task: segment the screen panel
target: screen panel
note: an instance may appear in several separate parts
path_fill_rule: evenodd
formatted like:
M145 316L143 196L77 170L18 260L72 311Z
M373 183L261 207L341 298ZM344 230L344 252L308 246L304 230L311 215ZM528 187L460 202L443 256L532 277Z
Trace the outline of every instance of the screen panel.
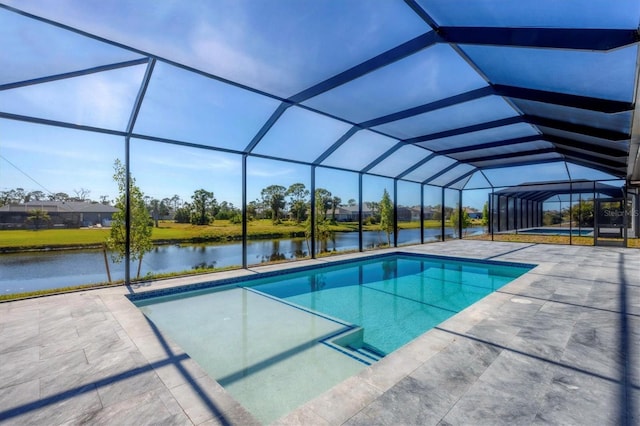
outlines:
M308 100L304 104L317 109L343 117L355 123L361 122L458 94L488 85L449 45L438 44L432 47L422 50L410 56Z

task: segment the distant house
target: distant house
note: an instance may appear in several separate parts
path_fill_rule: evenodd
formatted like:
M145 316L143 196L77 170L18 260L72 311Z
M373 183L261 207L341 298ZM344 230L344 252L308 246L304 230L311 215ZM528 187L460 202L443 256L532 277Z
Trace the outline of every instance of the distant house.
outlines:
M411 221L420 221L421 209L421 208L417 206L414 206L410 208L409 209L411 213Z
M424 209L423 218L426 220L431 220L440 215L440 211L439 210L435 210L431 207L427 205Z
M401 222L408 222L412 220L412 212L410 208L401 206L397 206L397 220Z
M336 221L341 222L358 222L358 215L359 207L357 206L341 206L337 208L336 207L335 216ZM398 206L397 212L399 221L419 221L420 213L420 208L413 207L409 208L408 207ZM362 212L363 216L363 220L365 220L373 215L373 211L365 206L364 205ZM329 209L327 212L327 217L331 218L333 213L333 209Z
M335 217L336 221L341 222L358 222L358 216L359 208L356 204L356 206L340 206L336 209L335 213ZM373 215L372 210L366 207L363 207L363 220ZM327 218L332 218L333 209L327 209Z
M115 207L98 203L70 201L30 201L30 202L19 204L11 204L0 207L0 229L11 229L30 228L34 226L27 221L30 214L33 210L42 210L46 212L50 218L50 222L42 225L51 228L76 228L100 225L101 226L110 226L113 214L118 211Z
M476 210L472 210L468 208L464 208L464 209L467 213L470 219L482 219L482 212Z

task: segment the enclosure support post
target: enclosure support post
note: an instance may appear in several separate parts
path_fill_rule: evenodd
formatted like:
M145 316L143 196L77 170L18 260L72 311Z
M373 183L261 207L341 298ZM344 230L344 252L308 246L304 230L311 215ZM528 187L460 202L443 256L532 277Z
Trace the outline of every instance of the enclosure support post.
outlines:
M247 154L243 154L242 157L242 269L248 269L247 248L247 229L248 231L247 222L248 222L247 211Z
M570 191L569 196L569 244L572 245L572 212L573 208L572 199L572 181L570 181L569 184Z
M358 233L359 237L358 241L359 247L359 252L363 252L363 173L359 173L358 188L358 195L359 199L358 204Z
M310 201L311 205L310 212L310 222L311 226L310 233L310 257L314 259L316 258L316 219L317 221L316 212L316 196L315 198L316 186L315 180L316 172L316 166L312 164L311 169L310 184L311 188Z
M492 188L492 190L491 194L489 198L489 205L488 212L489 216L488 221L488 225L491 235L491 241L494 241L494 232L495 228L494 223L494 217L496 216L495 205L495 195L494 188Z
M397 188L398 178L393 180L394 185L393 187L394 191L393 202L393 214L394 234L393 247L398 247L398 235L399 231L398 226L398 217Z
M130 187L131 183L130 168L130 139L127 135L125 139L125 285L130 285L130 272L131 252L130 248L131 238L131 224Z
M462 190L458 190L458 225L457 223L458 233L459 239L462 239L463 225L463 216L462 195Z
M424 244L424 186L422 183L420 186L420 244Z
M441 189L441 213L440 217L441 223L441 241L445 241L446 240L445 235L445 210L444 206L445 198L445 189L443 186Z

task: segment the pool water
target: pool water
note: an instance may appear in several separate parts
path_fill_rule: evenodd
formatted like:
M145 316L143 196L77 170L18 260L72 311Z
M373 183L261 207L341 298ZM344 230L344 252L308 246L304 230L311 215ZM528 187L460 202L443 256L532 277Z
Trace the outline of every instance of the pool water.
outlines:
M593 236L593 229L577 229L555 228L535 228L531 229L520 230L516 231L521 234L545 235L576 236Z
M260 420L269 423L349 377L519 276L527 272L533 265L470 261L441 257L395 254L307 269L230 283L226 285L154 297L153 293L131 296L145 315L178 344L232 395Z
M282 300L364 327L363 345L383 355L391 352L529 270L529 268L482 263L407 256L397 256L391 259L378 260L374 263L360 262L353 265L299 273L267 279L261 284L250 286L255 290L277 297Z

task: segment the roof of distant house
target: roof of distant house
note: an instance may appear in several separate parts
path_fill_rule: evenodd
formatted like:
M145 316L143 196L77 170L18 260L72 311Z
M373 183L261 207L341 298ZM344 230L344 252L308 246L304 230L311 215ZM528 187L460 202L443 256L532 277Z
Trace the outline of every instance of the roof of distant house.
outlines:
M110 205L98 203L71 201L30 201L26 203L16 204L10 204L0 207L0 212L28 212L34 210L43 210L49 213L113 213L118 211L118 209Z

